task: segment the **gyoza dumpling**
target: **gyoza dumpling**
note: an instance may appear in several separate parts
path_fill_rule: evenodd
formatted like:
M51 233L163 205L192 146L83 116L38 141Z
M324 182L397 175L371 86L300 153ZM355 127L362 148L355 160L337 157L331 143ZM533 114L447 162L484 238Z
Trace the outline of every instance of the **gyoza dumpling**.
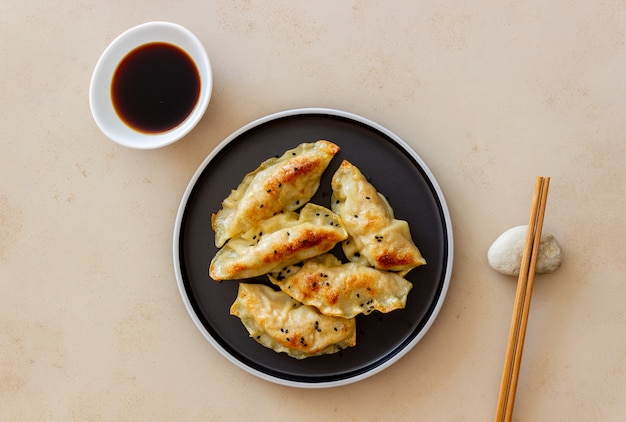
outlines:
M332 178L332 210L341 216L349 237L342 245L344 252L349 260L373 267L378 269L398 272L403 276L412 269L426 263L419 250L413 242L407 221L395 219L393 211L386 199L366 179L357 167L344 160Z
M412 287L411 283L395 273L382 271L353 262L342 264L340 260L331 254L324 254L305 261L301 268L293 266L284 268L279 272L269 276L271 282L295 299L307 305L314 306L326 315L348 318L352 318L361 313L368 314L376 310L385 313L405 307L408 294Z
M245 176L240 184L222 203L222 209L212 216L212 226L215 233L215 244L219 248L230 238L247 231L263 220L283 211L294 211L309 201L318 189L322 174L340 148L329 141L321 140L314 143L304 143L293 149L287 151L280 157L267 159L255 170Z
M298 359L325 354L331 354L356 345L356 325L355 320L328 316L321 314L315 307L303 305L284 293L260 284L240 283L237 297L230 310L231 315L239 317L252 338L264 346L278 352L285 352L290 356Z
M328 251L348 236L340 218L327 208L308 202L299 213L294 212L282 213L263 221L253 229L231 240L221 249L217 252L210 265L209 274L216 281L223 280L249 278L265 274L283 266L293 264L311 257L319 255Z

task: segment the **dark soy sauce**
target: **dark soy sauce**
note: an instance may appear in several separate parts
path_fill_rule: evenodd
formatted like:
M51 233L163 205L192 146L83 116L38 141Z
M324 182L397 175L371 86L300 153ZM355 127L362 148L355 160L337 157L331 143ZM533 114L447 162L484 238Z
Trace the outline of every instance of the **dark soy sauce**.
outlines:
M113 75L111 89L112 101L117 114L131 128L144 133L158 133L173 129L185 120L194 108L198 100L201 86L199 72L192 58L178 47L168 43L156 42L140 46L128 53L120 63Z

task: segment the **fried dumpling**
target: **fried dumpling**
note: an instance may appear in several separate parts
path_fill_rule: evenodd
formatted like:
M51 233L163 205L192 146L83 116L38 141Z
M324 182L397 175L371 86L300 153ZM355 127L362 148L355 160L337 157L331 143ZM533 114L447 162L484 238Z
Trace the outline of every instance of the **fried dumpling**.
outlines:
M231 315L239 317L252 338L264 346L278 352L285 352L290 356L298 359L325 354L331 354L356 345L356 324L354 319L348 319L323 315L315 307L304 305L282 292L261 284L240 283L237 297L230 310Z
M385 313L404 308L412 285L409 281L392 272L382 271L353 262L343 264L340 260L331 254L325 254L305 261L301 268L293 266L284 268L279 272L269 276L271 282L295 299L307 305L314 306L326 315L348 318L352 318L359 314L369 314L375 310Z
M344 160L332 178L332 210L340 215L350 237L341 245L346 256L349 260L379 269L398 272L402 276L415 267L426 264L425 260L412 239L407 221L395 219L393 210L387 201L365 177L357 167Z
M295 212L282 213L263 221L259 225L236 238L231 239L226 245L217 252L210 264L209 274L215 281L248 278L265 274L283 266L293 264L311 257L319 255L328 251L348 236L340 218L330 210L317 204L307 203L299 213Z
M215 245L220 248L229 239L247 231L263 220L283 211L295 211L311 199L319 187L321 176L340 147L324 139L313 143L304 143L278 157L273 157L261 163L259 167L245 176L239 185L222 203L222 207L217 213L212 215L212 227L215 232Z

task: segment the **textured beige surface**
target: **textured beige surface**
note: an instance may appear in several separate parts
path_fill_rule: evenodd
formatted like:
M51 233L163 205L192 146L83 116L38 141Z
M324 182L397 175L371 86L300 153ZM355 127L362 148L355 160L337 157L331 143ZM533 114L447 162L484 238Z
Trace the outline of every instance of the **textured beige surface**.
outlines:
M486 251L497 235L513 225L526 224L536 175L552 176L545 226L558 238L566 256L562 269L536 279L514 419L518 421L621 421L626 413L626 217L626 3L622 1L271 1L29 1L3 0L0 11L0 421L194 420L231 421L254 419L372 421L483 421L493 419L516 281L494 272L487 266ZM307 105L340 108L371 118L404 138L428 163L446 195L454 224L456 260L449 295L433 328L410 353L389 369L362 382L337 389L309 391L278 386L258 379L230 364L207 343L190 320L176 287L170 252L173 226L180 197L198 165L222 139L245 123L273 112ZM203 41L214 64L215 92L204 119L185 140L159 151L136 151L117 146L100 134L89 113L88 85L95 62L108 43L126 28L151 20L168 20L187 26Z

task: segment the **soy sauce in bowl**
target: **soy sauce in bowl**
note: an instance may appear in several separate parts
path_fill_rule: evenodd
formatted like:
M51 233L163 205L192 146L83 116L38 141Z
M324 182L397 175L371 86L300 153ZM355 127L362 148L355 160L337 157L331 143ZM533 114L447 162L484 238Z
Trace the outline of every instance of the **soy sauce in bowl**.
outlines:
M200 74L192 58L183 50L175 45L164 42L153 42L139 46L128 53L118 65L113 75L111 86L111 96L114 109L121 120L131 128L142 133L153 134L168 131L177 127L192 113L199 99L201 88Z
M144 150L160 148L171 144L185 137L200 122L210 101L213 82L210 60L200 39L185 27L171 22L154 21L141 24L124 31L107 46L95 66L89 88L89 104L94 121L105 136L122 146Z

